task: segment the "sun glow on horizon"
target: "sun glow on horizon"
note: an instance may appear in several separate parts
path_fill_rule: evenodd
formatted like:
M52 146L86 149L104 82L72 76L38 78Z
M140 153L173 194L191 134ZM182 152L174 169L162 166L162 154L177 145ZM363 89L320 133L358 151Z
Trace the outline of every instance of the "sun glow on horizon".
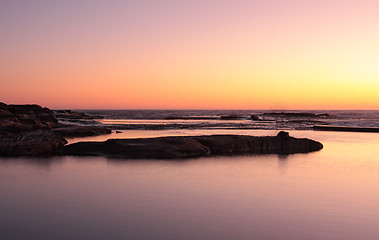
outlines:
M2 4L3 37L0 41L2 55L0 59L2 87L0 91L1 101L8 103L35 103L52 108L101 109L342 109L379 109L379 44L379 12L372 0L344 0L316 1L276 0L243 2L223 1L216 3L208 0L188 2L157 1L125 2L114 1L94 2L85 0L80 3L53 3L47 4L43 1L27 2L21 6L10 1Z

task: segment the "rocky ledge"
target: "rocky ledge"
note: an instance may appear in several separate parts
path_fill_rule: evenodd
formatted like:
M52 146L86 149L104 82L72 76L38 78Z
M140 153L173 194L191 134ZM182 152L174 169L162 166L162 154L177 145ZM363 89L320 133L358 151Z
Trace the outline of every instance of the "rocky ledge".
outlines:
M64 146L67 142L64 138L53 133L49 130L38 130L17 134L10 136L6 136L0 137L0 156L36 156L53 155L56 150Z
M262 137L239 135L222 135L200 136L183 136L135 139L112 139L102 142L80 142L68 145L58 150L58 154L63 155L92 156L102 156L133 159L169 159L190 158L229 155L260 154L282 154L305 153L317 151L323 148L322 144L313 140L303 138L303 139L290 137L287 132L281 132L276 136L270 136Z
M285 154L310 152L319 150L323 147L321 143L308 139L299 139L291 137L285 132L280 132L277 136L261 137L234 135L190 136L185 136L135 139L111 139L104 142L81 142L65 146L67 142L63 137L75 137L92 136L111 133L111 130L101 126L83 126L62 124L50 109L41 107L37 105L8 105L0 102L0 156L30 156L53 155L81 155L87 156L98 155L134 159L143 158L162 159L185 158L204 157L222 155L261 154Z
M105 127L99 126L62 126L64 127L54 128L53 127L52 132L57 135L70 138L75 137L98 136L97 135L109 134L112 132L111 129Z
M102 126L78 126L63 124L59 122L57 118L51 110L37 105L9 105L0 102L0 156L51 155L55 153L56 150L68 142L63 137L75 137L92 136L111 133L111 130Z
M0 102L0 136L9 136L20 133L33 131L39 129L49 129L60 126L57 119L51 110L37 105L8 105Z

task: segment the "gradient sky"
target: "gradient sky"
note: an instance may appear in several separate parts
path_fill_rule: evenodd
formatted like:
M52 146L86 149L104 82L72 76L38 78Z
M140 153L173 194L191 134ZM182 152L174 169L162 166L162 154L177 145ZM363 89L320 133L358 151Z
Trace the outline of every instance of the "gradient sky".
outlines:
M252 0L248 1L198 0L185 1L175 0L126 0L38 1L0 0L0 82L0 101L7 103L35 103L52 108L171 109L379 109L379 5L377 0Z

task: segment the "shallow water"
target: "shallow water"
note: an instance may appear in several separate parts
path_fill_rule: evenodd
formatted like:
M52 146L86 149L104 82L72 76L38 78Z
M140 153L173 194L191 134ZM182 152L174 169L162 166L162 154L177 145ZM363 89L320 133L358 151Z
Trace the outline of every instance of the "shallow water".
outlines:
M0 158L0 239L293 239L345 239L379 239L379 133L316 132L312 131L290 131L291 136L312 138L324 143L324 149L315 153L284 156L273 155L205 158L182 161L133 160L123 161L98 157L56 157L52 159ZM165 135L177 135L242 133L256 135L275 135L278 131L231 130L203 131L199 130L143 131L135 130L109 136L114 137L151 137Z

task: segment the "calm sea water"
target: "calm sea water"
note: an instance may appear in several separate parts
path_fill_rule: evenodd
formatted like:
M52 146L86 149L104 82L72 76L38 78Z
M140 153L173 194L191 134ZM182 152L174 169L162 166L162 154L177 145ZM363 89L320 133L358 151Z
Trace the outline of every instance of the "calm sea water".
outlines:
M99 157L56 157L51 159L9 158L0 158L0 239L246 239L337 240L379 239L379 133L357 133L302 131L291 130L290 135L298 137L307 137L323 142L324 149L315 153L284 156L275 155L203 158L183 161L132 160L124 161ZM229 133L259 135L274 135L278 130L190 129L173 129L169 130L126 130L119 134L113 134L106 137L149 137L167 135L186 135L220 133ZM72 142L84 139L71 139Z

